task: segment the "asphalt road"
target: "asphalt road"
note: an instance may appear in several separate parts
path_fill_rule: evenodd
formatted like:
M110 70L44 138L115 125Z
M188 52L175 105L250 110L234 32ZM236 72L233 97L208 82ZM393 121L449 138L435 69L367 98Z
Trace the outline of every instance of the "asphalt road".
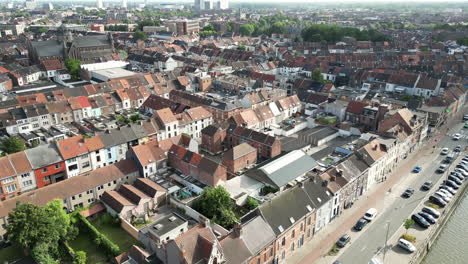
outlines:
M435 159L430 160L424 164L413 164L422 166L423 170L419 174L415 174L408 171L407 177L414 178L409 186L396 186L392 188L392 192L401 191L411 186L415 191L414 195L407 199L399 197L394 200L387 208L384 212L380 212L377 218L365 227L359 237L348 246L338 259L344 264L367 264L372 257L384 246L387 235L387 223L389 223L388 234L389 239L398 229L402 225L404 220L409 217L415 208L419 205L421 201L426 199L428 192L420 191L420 186L426 181L430 180L436 182L445 174L437 174L435 171L441 163L445 156L438 155ZM450 129L446 135L439 139L438 145L434 151L439 152L443 147L447 147L451 150L458 145L462 145L462 152L468 144L468 128L463 130L463 123L460 122ZM457 132L463 135L459 141L454 141L451 136Z

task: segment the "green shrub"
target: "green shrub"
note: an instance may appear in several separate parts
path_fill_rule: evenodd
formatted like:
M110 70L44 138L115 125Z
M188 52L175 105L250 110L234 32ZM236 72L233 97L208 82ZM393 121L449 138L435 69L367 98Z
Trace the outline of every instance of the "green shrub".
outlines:
M249 211L254 209L258 207L259 206L259 202L255 199L250 197L248 197L246 201L245 206Z
M437 205L433 203L428 202L427 204L426 202L426 206L436 209L437 209L441 208Z
M84 216L80 215L78 215L79 218L83 227L84 227L86 231L92 235L94 243L98 246L102 248L107 254L112 256L114 257L120 254L121 252L119 246L114 243L103 234L98 231ZM116 221L111 217L113 216L108 215L112 218L107 218L100 221L106 221L110 220L111 223Z
M82 251L77 251L75 254L75 255L74 259L73 264L86 264L87 256L86 257L86 252Z
M402 238L408 241L413 243L414 242L416 241L416 237L405 233L403 234L402 234L400 238Z

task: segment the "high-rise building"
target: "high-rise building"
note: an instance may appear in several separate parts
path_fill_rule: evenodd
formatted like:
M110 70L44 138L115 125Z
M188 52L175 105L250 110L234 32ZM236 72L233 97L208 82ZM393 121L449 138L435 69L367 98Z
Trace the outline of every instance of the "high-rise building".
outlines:
M194 2L195 8L197 10L222 10L227 9L229 8L229 4L228 0L195 0L195 4Z
M122 0L122 8L128 9L127 8L127 0Z
M98 9L102 9L103 8L103 4L102 0L97 0L96 4Z

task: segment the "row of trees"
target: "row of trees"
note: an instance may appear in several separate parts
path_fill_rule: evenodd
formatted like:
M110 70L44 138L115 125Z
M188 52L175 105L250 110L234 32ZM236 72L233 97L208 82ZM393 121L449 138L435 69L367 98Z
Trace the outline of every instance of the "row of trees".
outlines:
M117 31L124 32L129 31L129 29L128 25L109 25L105 27L105 30L108 31Z
M297 18L293 18L279 14L275 14L277 15L267 17L263 17L256 21L251 21L250 23L242 25L239 30L242 35L249 36L257 36L265 34L265 35L278 34L284 34L288 32L288 26L299 23L299 21ZM230 24L227 28L232 30L232 26Z
M319 42L323 41L330 42L336 42L341 40L346 36L354 38L359 41L387 41L390 39L388 37L374 29L366 30L362 30L355 28L342 27L325 25L321 24L311 24L303 30L301 34L303 39L306 41L315 42Z

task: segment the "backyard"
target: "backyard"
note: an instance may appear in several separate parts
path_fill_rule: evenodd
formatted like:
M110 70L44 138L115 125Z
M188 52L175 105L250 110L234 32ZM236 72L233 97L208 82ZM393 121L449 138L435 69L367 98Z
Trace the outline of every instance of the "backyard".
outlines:
M96 220L90 221L95 228L100 232L106 236L113 242L119 246L121 252L127 251L131 246L135 244L139 245L139 242L132 237L124 230L120 226L120 225L113 222L113 219L110 215L106 214L100 217ZM107 257L103 250L101 249L93 243L91 235L81 231L77 238L68 244L76 251L85 251L87 255L87 263L107 263Z
M24 257L23 251L20 246L11 245L13 246L8 246L10 247L0 249L0 263L8 262L12 262L21 258Z

